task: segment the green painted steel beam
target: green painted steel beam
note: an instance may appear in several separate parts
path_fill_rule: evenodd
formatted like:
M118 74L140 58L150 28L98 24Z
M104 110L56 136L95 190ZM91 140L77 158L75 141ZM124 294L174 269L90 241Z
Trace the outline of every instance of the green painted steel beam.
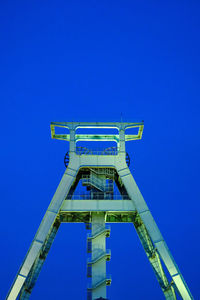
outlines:
M97 122L90 123L82 122L84 123L70 122L51 122L51 137L54 139L64 140L70 142L70 134L56 134L55 129L56 127L63 128L71 130L76 130L79 128L86 128L93 129L97 128L108 129L112 129L116 128L116 129L125 131L126 129L137 128L138 130L137 134L132 135L128 134L125 134L125 141L137 140L142 138L142 136L144 124L143 122L137 123L123 123L115 122L117 123ZM102 134L75 134L74 138L75 142L82 141L113 141L118 143L120 140L120 135L118 134L112 134L108 135Z

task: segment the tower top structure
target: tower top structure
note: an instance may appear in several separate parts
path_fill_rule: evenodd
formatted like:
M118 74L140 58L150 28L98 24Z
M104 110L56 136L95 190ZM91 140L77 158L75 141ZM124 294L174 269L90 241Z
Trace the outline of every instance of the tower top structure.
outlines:
M120 132L125 133L125 141L138 140L142 138L144 124L143 120L142 122L133 123L123 122L51 122L51 137L54 139L58 139L67 141L71 142L70 135L74 135L74 131L75 131L80 128L97 129L115 129L119 130L119 133L117 134L75 134L75 141L112 141L119 142L120 140ZM56 134L56 127L65 128L69 129L70 134ZM135 128L137 129L137 133L133 135L127 134L126 135L124 130Z
M92 152L90 151L86 154L93 154L98 155L105 154L110 155L108 154L116 155L120 153L125 155L125 142L127 141L138 140L142 138L142 135L144 126L144 122L110 122L51 122L51 138L55 139L67 141L70 143L69 152L71 153L82 154L84 153L77 152L76 143L81 141L84 142L116 142L117 146L116 151L104 151L104 153L100 152ZM89 134L77 133L77 129L91 129L96 130L94 129L111 130L115 129L119 132L110 134L101 133ZM70 130L68 134L65 133L61 134L56 133L56 128L61 128ZM135 134L126 134L126 129L135 129Z

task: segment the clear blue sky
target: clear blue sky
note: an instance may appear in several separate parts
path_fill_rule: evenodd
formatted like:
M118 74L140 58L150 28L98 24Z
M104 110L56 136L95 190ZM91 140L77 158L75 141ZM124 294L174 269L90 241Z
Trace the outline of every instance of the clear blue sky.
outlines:
M200 163L199 159L200 67L200 1L36 1L7 1L0 2L0 59L1 165L1 212L0 225L1 247L0 299L4 298L24 257L64 171L63 158L68 146L65 142L50 140L50 121L119 121L122 112L124 121L145 120L143 140L129 143L128 150L131 160L131 170L158 225L195 299L199 298L199 262L200 244L199 239L200 225L199 214L200 206L199 173ZM62 224L31 297L35 300L75 299L86 299L86 232L84 225L72 224ZM113 300L130 299L164 299L160 289L134 229L131 224L113 225L108 245L112 252L112 258L107 271L112 274L112 285L108 289L108 298Z

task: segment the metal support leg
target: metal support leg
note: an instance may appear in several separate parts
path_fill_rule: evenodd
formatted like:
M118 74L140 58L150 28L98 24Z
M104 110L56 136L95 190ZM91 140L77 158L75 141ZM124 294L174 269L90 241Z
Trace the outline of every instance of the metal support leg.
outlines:
M15 300L18 296L22 289L25 283L34 264L36 264L38 257L44 246L48 236L55 221L59 212L61 206L64 200L72 185L77 172L79 168L78 164L76 170L72 168L70 163L64 174L49 206L44 217L36 234L27 254L21 267L17 274L9 292L7 296L6 300ZM38 259L38 265L42 264Z
M138 213L135 217L133 222L136 230L144 249L153 269L155 273L156 277L167 300L176 300L176 297L175 292L173 286L169 283L162 266L159 255L156 249L153 244L144 224L143 223Z
M19 300L28 300L34 287L37 280L40 272L45 261L49 251L55 238L57 232L60 225L60 221L56 221L53 226L36 260L30 271L30 272L26 280L20 293L20 295Z
M137 185L133 177L130 172L129 168L125 164L124 167L120 166L120 169L117 165L117 170L120 177L129 196L132 200L141 219L144 224L153 244L171 276L174 283L178 292L182 298L182 299L187 300L193 300L193 297L179 269L175 262L175 261L169 250L151 213Z

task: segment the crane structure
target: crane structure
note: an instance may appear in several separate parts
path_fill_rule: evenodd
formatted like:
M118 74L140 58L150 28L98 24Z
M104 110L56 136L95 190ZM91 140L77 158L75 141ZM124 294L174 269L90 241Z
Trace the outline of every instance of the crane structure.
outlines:
M106 249L106 240L110 235L110 227L105 223L128 222L133 224L164 295L166 300L174 300L178 297L185 300L193 299L190 291L172 256L134 179L129 169L130 157L126 152L125 145L126 141L138 140L142 138L143 128L143 122L136 123L116 122L51 122L51 135L53 139L59 139L69 142L69 149L64 158L66 169L24 260L7 295L7 300L29 300L32 291L51 246L61 223L66 222L84 222L88 231L87 242L88 259L87 264L87 273L88 281L87 300L107 299L107 286L111 284L111 278L106 271L106 263L111 259L111 251ZM77 147L76 143L81 141L112 142L116 142L116 146L97 151L83 147ZM90 134L76 133L79 128L87 130L116 130L115 134L104 134L100 133ZM62 130L67 129L69 133L56 134L59 126ZM135 134L126 134L126 129L134 128ZM78 185L86 191L82 194L77 194ZM166 271L162 268L165 264Z

